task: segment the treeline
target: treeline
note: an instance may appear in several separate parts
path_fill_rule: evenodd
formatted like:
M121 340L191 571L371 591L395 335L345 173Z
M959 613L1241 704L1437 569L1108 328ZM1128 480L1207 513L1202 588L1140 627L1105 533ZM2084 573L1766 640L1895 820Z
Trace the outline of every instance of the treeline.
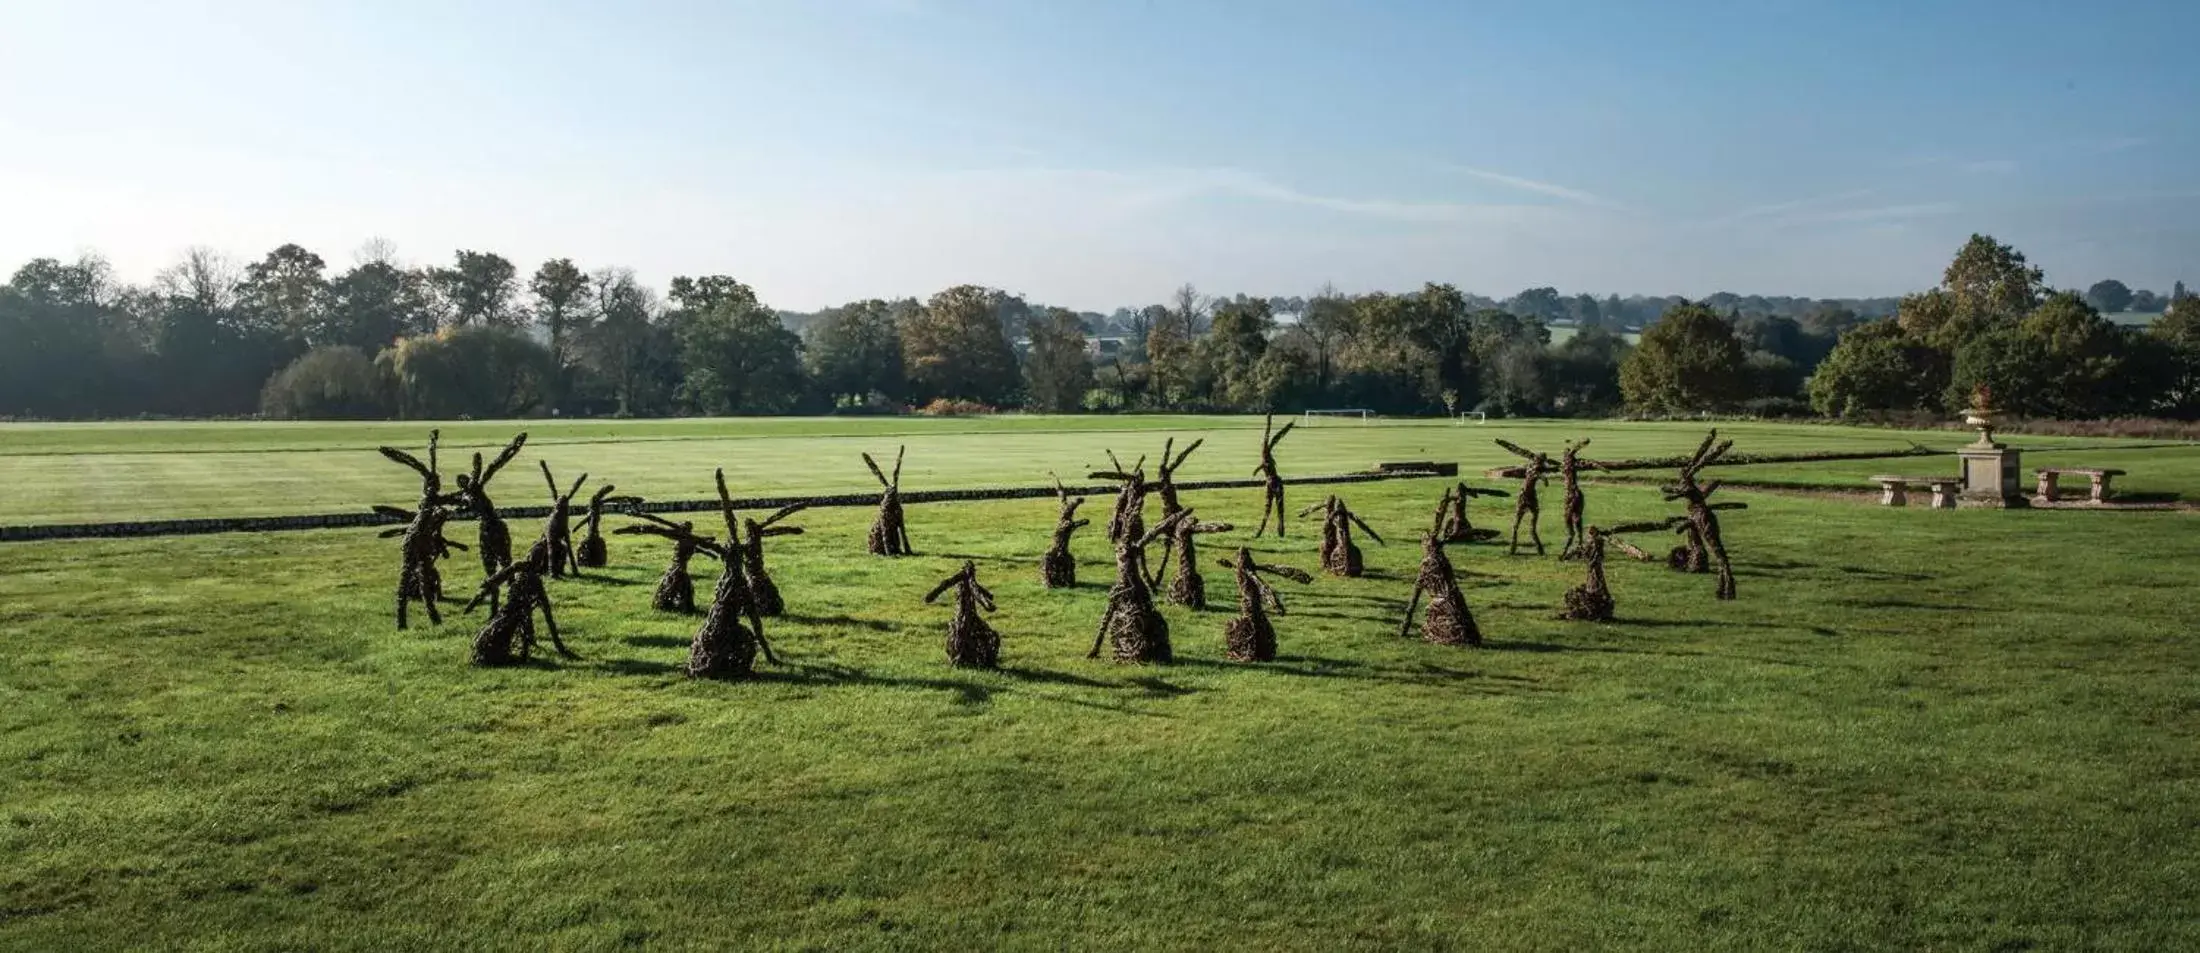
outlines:
M1939 287L1900 299L1894 317L1862 325L1845 335L1808 383L1813 408L1826 415L1848 417L1963 410L1983 388L1997 410L2027 417L2073 419L2142 416L2194 419L2200 416L2200 302L2178 281L2158 316L2142 328L2109 321L2102 313L2133 309L2135 296L2121 282L2103 281L2084 292L2052 289L2020 251L1986 236L1973 235L1948 266Z
M662 296L624 268L585 270L566 258L546 261L528 275L496 254L461 250L447 266L406 267L380 247L338 273L314 252L288 244L243 268L196 250L145 287L120 284L100 259L31 261L0 289L0 415L55 418L250 415L311 419L796 413L1019 408L1050 412L1163 410L1292 411L1309 407L1359 407L1393 415L1474 410L1503 415L1729 410L1771 414L1895 412L1945 400L1970 382L2032 359L2032 346L1959 360L1969 337L2003 325L1948 288L1903 299L1569 297L1544 287L1497 301L1434 283L1412 292L1300 297L1207 296L1186 285L1167 302L1101 314L1041 305L996 289L961 285L921 299L860 301L802 316L772 309L742 282L723 275L674 277ZM1950 329L1917 341L1886 331L1914 326L1946 295ZM2076 297L2046 295L2034 271L2023 315ZM1884 367L1883 352L1918 363L1918 373ZM2084 376L2067 370L2038 371L2069 387ZM2047 338L2058 355L2074 331ZM1638 348L1624 332L1646 326Z

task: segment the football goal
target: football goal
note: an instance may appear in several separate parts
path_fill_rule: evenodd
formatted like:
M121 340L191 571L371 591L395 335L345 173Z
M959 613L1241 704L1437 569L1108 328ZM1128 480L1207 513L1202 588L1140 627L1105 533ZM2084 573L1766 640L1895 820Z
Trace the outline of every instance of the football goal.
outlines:
M1478 424L1486 423L1487 415L1485 411L1468 411L1457 414L1457 422L1462 423L1472 422Z
M1302 416L1302 422L1310 424L1318 418L1349 418L1356 417L1363 423L1370 423L1374 417L1372 411L1365 409L1352 408L1350 409L1310 409L1305 411Z

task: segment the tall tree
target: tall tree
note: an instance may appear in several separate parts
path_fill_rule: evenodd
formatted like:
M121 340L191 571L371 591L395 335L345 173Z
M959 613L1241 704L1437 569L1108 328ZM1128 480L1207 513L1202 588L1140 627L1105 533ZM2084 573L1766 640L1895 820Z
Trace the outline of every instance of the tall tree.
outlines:
M1093 387L1094 371L1083 326L1074 312L1058 307L1045 309L1027 325L1030 345L1025 361L1026 389L1030 407L1052 413L1071 413L1082 408L1085 396Z
M239 311L249 324L311 346L338 343L329 322L329 285L324 276L326 262L318 255L296 244L284 244L248 267L237 289Z
M1316 391L1326 391L1331 383L1333 358L1353 331L1356 313L1349 299L1330 284L1324 284L1314 297L1306 301L1296 327L1307 342L1313 359L1315 376L1314 384Z
M1146 355L1149 368L1149 393L1161 406L1173 406L1191 397L1197 376L1193 347L1199 325L1205 318L1207 303L1194 286L1188 283L1179 288L1172 298L1172 304L1153 313L1153 323L1146 336Z
M327 344L354 347L371 354L394 344L402 336L433 331L433 315L415 312L420 291L407 273L386 260L370 259L337 276L329 284L325 336Z
M1215 306L1209 332L1201 341L1206 365L1215 376L1216 397L1233 407L1259 410L1263 386L1259 373L1260 361L1268 350L1269 336L1275 325L1272 309L1267 300L1239 297Z
M1722 409L1734 405L1747 395L1747 378L1743 368L1744 352L1731 324L1710 307L1692 304L1671 309L1646 331L1619 371L1621 388L1629 407L1655 412L1687 412Z
M517 326L521 317L512 304L517 292L516 267L509 261L498 254L461 250L456 253L453 267L434 269L431 273L435 286L450 309L449 320L456 326L492 325Z
M904 371L900 321L919 307L913 299L894 302L872 299L821 310L805 328L806 354L811 379L824 395L834 400L868 401L875 394L879 400L898 403L907 399L907 379Z
M1019 388L1021 376L1012 346L1001 332L998 311L1003 292L972 285L961 285L939 292L904 320L902 330L904 361L916 399L960 398L996 405L1009 403Z
M534 300L533 319L545 331L550 352L562 364L571 360L571 339L590 319L593 282L569 257L546 260L533 274L528 287Z
M2039 305L2046 291L2042 269L2029 265L2023 254L2011 246L1980 234L1973 234L1956 255L1944 273L1943 288L1953 297L1955 310L1976 325L1993 325L2014 323Z
M592 297L597 313L579 342L581 362L607 389L615 412L621 417L662 411L669 396L669 379L677 373L677 357L670 331L659 322L659 306L654 294L637 280L631 269L607 268L592 274Z
M674 326L683 374L679 395L688 407L710 415L786 413L801 404L806 387L800 355L800 339L782 325L775 311L759 302L752 290L739 282L717 283L708 294L698 294L691 284L678 299L683 305L699 304L697 311L684 307Z

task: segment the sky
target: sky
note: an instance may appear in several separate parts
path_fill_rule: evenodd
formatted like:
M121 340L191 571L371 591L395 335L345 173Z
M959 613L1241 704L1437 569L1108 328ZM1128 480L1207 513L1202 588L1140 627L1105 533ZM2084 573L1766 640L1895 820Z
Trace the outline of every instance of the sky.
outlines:
M2163 292L2200 269L2200 3L1887 0L1396 2L1329 0L789 0L785 2L64 2L0 3L0 270L34 257L101 253L126 280L145 280L196 245L248 260L295 241L343 269L375 238L413 264L447 261L457 248L498 251L527 272L546 258L632 268L657 285L678 274L731 274L777 307L800 310L974 282L1089 311L1156 302L1187 281L1210 293L1409 290L1431 280L1498 297L1545 284L1569 293L1891 295L1928 287L1973 231L2015 244L2063 288L2111 277Z

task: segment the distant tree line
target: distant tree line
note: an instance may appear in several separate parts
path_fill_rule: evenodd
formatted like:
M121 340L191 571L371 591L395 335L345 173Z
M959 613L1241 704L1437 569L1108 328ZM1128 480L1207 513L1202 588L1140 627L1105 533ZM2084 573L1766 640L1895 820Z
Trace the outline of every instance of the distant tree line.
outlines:
M1980 386L1987 387L1996 408L2023 416L2078 419L2125 416L2200 417L2200 303L2178 281L2168 299L2141 301L2120 282L2104 280L2084 292L2052 289L2021 252L1988 236L1973 235L1951 261L1938 287L1902 298L1893 317L1861 325L1843 337L1808 383L1812 406L1822 414L1849 417L1964 408ZM2103 314L2140 309L2141 303L2161 313L2144 327L2112 322Z
M674 277L661 295L627 270L548 260L526 275L500 255L463 249L446 265L406 267L384 246L371 246L341 272L304 247L286 244L242 268L210 251L193 250L145 287L122 284L100 258L32 260L0 288L0 415L55 418L262 415L300 419L890 412L937 403L1053 412L1166 410L1293 411L1308 407L1361 407L1393 415L1478 410L1500 415L1723 411L1856 415L1944 406L1974 381L1992 381L1996 394L2034 394L2037 413L2182 412L2200 373L2143 346L2143 334L2176 336L2194 307L2157 321L2155 332L2125 331L2098 316L2146 296L2105 281L2083 296L2049 293L2013 250L1974 237L1940 289L1898 300L1714 295L1704 299L1571 295L1539 287L1499 301L1433 283L1411 292L1348 295L1326 288L1309 297L1206 296L1187 284L1164 302L1102 314L1036 304L1002 290L963 285L919 299L858 301L804 315L772 309L741 281L722 275ZM2098 383L2123 396L2112 401L2076 393Z

